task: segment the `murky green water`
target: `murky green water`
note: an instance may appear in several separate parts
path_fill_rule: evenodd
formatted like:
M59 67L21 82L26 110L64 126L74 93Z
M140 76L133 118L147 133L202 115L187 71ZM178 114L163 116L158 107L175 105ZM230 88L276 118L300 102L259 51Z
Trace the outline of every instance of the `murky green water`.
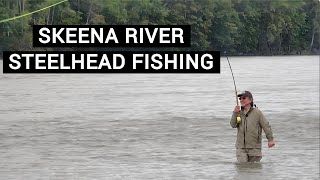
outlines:
M287 56L285 57L230 57L237 85L239 91L250 90L253 94L255 102L264 113L273 128L276 144L274 148L268 150L266 138L263 142L263 160L257 164L236 164L235 147L236 130L230 127L229 120L235 104L232 79L226 59L222 58L221 65L221 74L86 74L4 74L0 75L0 179L175 179L300 179L319 179L319 56ZM2 72L2 61L0 67Z

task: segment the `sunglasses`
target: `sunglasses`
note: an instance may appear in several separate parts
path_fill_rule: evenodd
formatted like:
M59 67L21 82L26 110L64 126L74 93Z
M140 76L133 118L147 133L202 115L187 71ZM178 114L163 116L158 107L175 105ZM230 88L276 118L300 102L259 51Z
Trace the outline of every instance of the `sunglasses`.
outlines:
M248 98L246 97L239 97L239 100L246 99Z

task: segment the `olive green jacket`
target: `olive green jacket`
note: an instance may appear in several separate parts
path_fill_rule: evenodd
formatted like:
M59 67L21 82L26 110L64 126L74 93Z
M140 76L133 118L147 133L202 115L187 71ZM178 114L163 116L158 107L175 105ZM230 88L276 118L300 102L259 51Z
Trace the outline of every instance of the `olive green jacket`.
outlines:
M237 128L238 132L237 133L236 148L261 148L262 136L261 137L262 132L262 128L263 129L265 133L268 140L268 141L272 141L273 139L273 135L270 124L269 123L264 116L261 111L257 108L252 108L247 112L247 116L241 109L240 113L241 121L238 125L237 120L237 113L233 112L232 118L231 119L230 124L233 128Z

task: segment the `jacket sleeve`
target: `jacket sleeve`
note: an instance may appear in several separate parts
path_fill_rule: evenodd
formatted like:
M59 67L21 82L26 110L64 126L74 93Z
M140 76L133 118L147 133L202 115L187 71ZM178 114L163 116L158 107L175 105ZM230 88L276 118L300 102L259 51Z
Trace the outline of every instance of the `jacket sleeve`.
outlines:
M268 140L269 141L273 141L273 133L271 127L269 123L265 117L262 112L260 112L260 116L259 123L262 128L264 131L266 135L266 137Z
M230 123L231 127L236 128L237 126L237 113L233 112L233 114L231 118Z

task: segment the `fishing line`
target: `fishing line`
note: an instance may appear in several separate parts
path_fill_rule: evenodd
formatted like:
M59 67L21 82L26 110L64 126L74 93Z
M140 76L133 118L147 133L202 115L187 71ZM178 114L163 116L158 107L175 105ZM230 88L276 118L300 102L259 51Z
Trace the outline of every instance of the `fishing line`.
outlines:
M0 23L7 22L14 20L30 15L44 10L60 4L65 2L69 0L63 0L61 1L51 5L37 10L29 13L18 16L17 16L10 18L2 20L0 20Z

